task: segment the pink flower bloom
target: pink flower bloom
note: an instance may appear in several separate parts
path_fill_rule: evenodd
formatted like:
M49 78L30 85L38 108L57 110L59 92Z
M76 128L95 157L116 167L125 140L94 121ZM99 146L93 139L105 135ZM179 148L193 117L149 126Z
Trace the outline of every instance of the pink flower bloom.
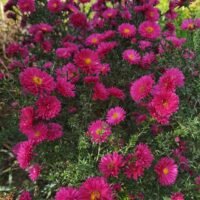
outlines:
M166 157L162 157L157 163L154 169L158 177L158 180L161 185L166 186L173 185L175 183L178 173L178 167L173 159Z
M68 81L67 82L65 78L58 78L57 81L57 83L56 87L58 91L62 96L72 98L70 97L75 97L75 85Z
M101 34L97 33L95 33L90 35L86 38L86 42L84 42L88 45L98 45L101 41Z
M79 200L79 191L77 189L70 187L61 187L57 192L55 198L55 200Z
M113 200L112 190L111 189L109 185L105 179L101 177L89 177L81 186L79 192L79 200L98 200L96 199L103 200Z
M133 178L134 180L138 180L139 177L143 176L144 170L150 168L151 165L154 158L154 157L150 149L146 144L141 143L137 145L134 153L130 154L126 157L125 171L125 175L129 178Z
M162 117L166 116L170 116L178 110L179 104L179 98L175 93L171 92L161 92L155 95L150 103L150 106L154 107L158 115L162 116Z
M173 200L184 200L184 195L182 193L178 192L172 194L170 199Z
M96 100L100 100L104 101L108 99L109 97L109 92L107 88L105 87L103 83L101 83L97 82L94 87L93 90L93 94L92 99L96 101Z
M31 13L35 11L35 0L18 0L17 4L19 8L22 13L28 12L32 12Z
M118 27L118 31L122 37L127 38L134 37L136 33L136 29L134 25L128 23L124 23L122 24Z
M124 121L126 113L123 108L116 106L118 107L111 108L107 113L107 120L106 120L108 124L112 125L116 125L123 121Z
M52 141L53 141L62 137L63 135L63 129L61 125L57 123L49 123L48 125L47 140Z
M138 102L148 96L152 89L154 84L154 81L151 75L145 75L133 82L131 86L130 91L131 96L134 101Z
M109 89L108 87L109 96L112 96L122 100L126 99L125 98L125 93L120 89L116 87L110 87Z
M61 0L49 0L47 4L47 7L49 11L54 13L59 12L63 9L62 8L63 4Z
M184 84L184 80L185 78L182 72L177 68L169 68L171 69L167 69L166 71L160 78L157 85L155 87L153 91L153 94L158 93L161 91L164 92L175 92L177 86L178 87L182 87Z
M71 14L69 18L70 23L75 27L78 28L83 28L81 29L87 28L88 25L87 18L88 17L84 16L86 15L80 12L76 12L76 13Z
M159 9L154 7L150 7L152 8L147 9L147 11L145 11L145 14L146 20L155 21L159 20L160 14L159 13Z
M47 127L44 123L40 122L39 123L33 126L31 130L30 128L28 135L28 139L33 141L37 143L39 143L45 140L47 136L47 131L48 131Z
M152 46L152 43L148 41L144 40L140 40L142 41L139 41L139 48L143 50L147 49L147 48Z
M54 118L58 115L61 110L61 103L57 98L56 96L41 96L36 102L37 109L36 112L37 116L40 118L48 120Z
M29 173L29 177L32 181L36 181L40 175L41 171L41 166L38 164L34 164L34 165L30 167L28 171Z
M117 46L117 42L111 41L113 42L102 42L98 45L97 52L100 57L104 57L106 55L111 51L113 51L111 50Z
M19 200L32 200L30 193L27 191L23 191L19 197Z
M125 60L131 64L139 64L140 62L141 57L139 53L135 50L131 49L128 49L124 51L122 55L124 60Z
M22 169L26 169L29 165L33 155L33 143L30 141L24 141L26 142L21 142L18 147L16 154L17 154L17 160L19 164L19 165Z
M117 177L118 177L118 175L120 171L120 170L123 166L124 162L123 161L123 156L119 154L116 152L115 152L111 154L107 154L102 157L100 162L99 165L99 169L102 174L107 178L110 176Z
M20 115L20 119L19 128L22 133L27 134L28 134L30 129L32 128L35 115L34 110L35 109L31 106L26 107L22 108Z
M112 39L115 35L115 31L111 30L108 30L104 32L101 34L101 39L104 40Z
M147 169L150 168L151 165L153 160L154 160L154 157L149 147L148 146L148 145L141 143L137 145L135 151L134 155L137 159L138 163L139 161L141 165L142 164L143 167Z
M102 15L105 19L110 19L115 18L118 13L117 9L111 8L109 8L105 10Z
M78 67L80 67L83 71L83 72L87 73L92 74L96 73L98 70L98 65L100 62L98 56L98 55L95 51L88 49L84 49L80 50L76 55L75 53L74 60L74 61Z
M46 92L49 93L53 91L55 87L55 83L53 79L48 73L44 72L37 68L34 67L30 68L31 67L27 68L22 72L21 72L19 76L22 87L27 91L34 95L36 95L42 92Z
M71 50L70 52L69 48L60 48L56 49L56 55L59 59L60 58L66 59L71 57Z
M196 28L195 25L194 20L192 19L184 19L181 25L181 29L184 30L194 30Z
M165 39L168 40L170 43L171 41L171 43L175 48L179 48L183 46L182 45L186 42L186 38L178 38L175 36L170 36Z
M100 120L99 120L92 122L89 126L88 130L88 134L91 138L92 142L96 143L100 143L105 142L112 133L111 130L110 126L104 121Z
M159 25L157 23L150 21L145 21L139 25L139 29L138 30L140 35L145 38L150 39L158 39L156 38L160 37L161 33L161 29Z
M89 84L96 84L100 81L99 76L86 76L84 79L84 83Z

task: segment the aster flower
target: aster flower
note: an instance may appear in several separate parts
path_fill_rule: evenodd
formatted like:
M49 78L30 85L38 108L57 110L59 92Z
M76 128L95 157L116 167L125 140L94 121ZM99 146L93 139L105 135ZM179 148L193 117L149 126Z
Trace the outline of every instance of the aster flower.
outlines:
M76 28L83 28L81 29L87 28L88 24L86 15L80 12L76 12L76 13L71 14L69 18L70 23Z
M178 173L178 167L173 159L166 157L162 157L157 163L154 169L158 177L158 180L161 185L166 186L173 185L175 183Z
M139 48L142 50L144 50L152 46L152 43L148 41L144 40L140 40L142 41L139 41Z
M156 109L157 114L164 117L165 116L170 116L178 110L179 104L179 98L175 93L171 92L161 92L156 94L155 94L151 102L150 101L150 106L154 107L155 111Z
M77 189L70 187L61 187L57 192L55 198L55 200L79 200L79 191Z
M98 55L95 51L88 49L83 49L81 50L77 53L76 53L74 57L74 61L78 67L80 67L83 71L83 72L91 74L96 73L98 70L98 65L100 62L98 56Z
M36 102L37 109L36 111L37 117L41 118L42 119L46 119L48 120L54 118L58 115L61 110L61 103L57 98L56 96L41 96Z
M93 90L93 94L92 99L96 101L96 100L100 100L104 101L108 99L109 97L109 93L104 84L99 82L97 82L94 87Z
M113 200L112 190L111 189L109 185L105 179L101 177L90 177L82 184L79 190L79 200L90 200L88 199L95 200L99 199L106 200Z
M152 89L154 84L154 81L151 75L145 75L133 82L131 86L130 91L131 96L134 101L138 102L148 96Z
M63 4L61 0L49 0L47 4L47 7L49 11L53 13L60 12L62 9Z
M112 96L117 98L121 100L124 100L125 98L125 93L120 89L116 87L110 87L109 89L108 87L109 96Z
M62 137L63 135L63 129L61 125L57 123L49 123L48 125L47 140L52 141L53 141Z
M161 33L161 29L159 25L157 23L150 21L146 21L142 22L139 26L139 29L138 30L140 35L145 38L150 39L158 39L156 38L160 37Z
M19 200L32 200L31 195L28 191L23 191L19 197Z
M100 120L99 120L92 122L89 126L88 130L88 134L91 138L92 141L96 143L101 143L106 141L108 137L112 134L110 126L104 121Z
M182 45L186 42L186 38L178 38L175 36L168 36L170 37L166 37L166 40L170 42L173 46L173 47L178 48L182 47Z
M184 200L184 195L180 192L175 192L177 193L172 193L170 200Z
M19 164L19 165L22 169L26 169L29 165L33 155L33 143L30 141L24 141L26 142L21 142L18 147L16 154L17 154L17 160Z
M100 79L99 80L99 76L87 76L85 77L84 78L84 83L89 84L95 84L99 83Z
M151 165L153 160L154 160L154 157L149 147L148 146L148 145L141 143L136 146L134 155L137 159L137 161L141 163L143 167L147 169L150 168Z
M153 21L158 21L160 16L159 11L159 9L154 7L152 7L148 9L145 11L145 14L146 20Z
M136 33L136 29L134 25L128 23L124 23L122 24L118 27L118 31L122 37L127 38L134 37Z
M135 149L135 152L127 155L125 165L125 175L129 178L133 178L131 179L138 180L144 174L144 170L150 168L151 165L154 158L154 157L150 149L146 144L141 143L137 145Z
M116 106L118 107L110 108L112 109L108 110L107 115L107 120L106 120L108 124L112 125L116 125L123 121L124 121L126 113L123 108Z
M37 68L33 67L28 67L30 68L26 68L23 72L21 72L19 76L22 87L27 91L34 95L36 95L42 92L46 92L49 93L53 91L55 87L55 83L53 79L48 73L44 72Z
M110 19L115 18L118 13L117 9L111 8L109 8L105 10L102 15L105 19Z
M41 171L41 166L39 164L35 164L31 166L28 171L29 173L29 177L32 181L36 181L40 175Z
M85 41L86 45L90 46L88 45L98 45L101 41L101 34L97 33L96 33L89 35L86 39L86 43Z
M111 42L102 42L98 45L97 52L100 57L103 57L111 51L113 51L111 50L117 46L117 42L113 41Z
M70 97L75 97L75 85L68 81L67 82L65 78L59 78L57 79L57 83L56 87L58 91L62 96L72 98Z
M19 126L20 131L25 134L28 134L30 129L32 128L34 120L35 115L34 108L31 106L26 107L22 108L20 115L20 119Z
M40 123L34 125L29 131L27 137L28 135L28 139L33 141L37 143L39 143L45 140L47 136L47 132L48 130L46 124L45 124L41 122L38 122Z
M102 157L101 160L99 164L99 169L102 174L107 178L110 176L117 177L118 177L118 175L120 171L120 170L123 166L124 162L123 161L123 156L117 153L118 152L114 152L111 154L107 154Z
M124 60L125 60L131 64L139 64L140 62L141 57L139 53L135 50L131 49L128 49L124 51L122 55Z
M31 13L35 11L35 0L18 0L17 5L22 13L29 12Z
M195 25L194 20L192 19L184 19L181 25L181 29L184 30L194 30L196 28Z
M69 48L60 48L56 49L56 55L58 58L62 58L66 59L71 57L71 50L70 52Z

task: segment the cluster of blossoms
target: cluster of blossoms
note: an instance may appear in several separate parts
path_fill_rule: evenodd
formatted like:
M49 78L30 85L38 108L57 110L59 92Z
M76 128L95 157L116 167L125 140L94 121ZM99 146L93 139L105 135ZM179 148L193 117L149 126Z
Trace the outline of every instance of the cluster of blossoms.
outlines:
M9 0L4 9L9 12L11 18L14 5L23 13L22 25L26 24L27 18L37 13L37 7L42 6L50 16L54 16L56 20L50 23L44 22L33 24L28 24L28 38L21 43L13 43L8 46L6 52L8 56L14 58L8 67L12 71L16 69L20 70L19 79L24 95L30 95L35 100L34 104L22 108L20 113L19 126L20 132L26 136L27 140L16 144L13 149L20 167L28 172L31 180L35 181L39 178L42 168L40 164L34 162L34 158L38 155L34 152L37 146L45 142L57 140L64 135L64 129L57 119L64 114L65 102L74 100L82 91L77 89L84 85L87 91L92 92L90 97L93 102L110 103L106 112L96 119L88 123L87 134L92 143L109 143L109 138L117 127L122 127L129 119L129 113L135 111L125 105L135 105L138 109L142 108L146 113L137 118L139 122L148 120L158 124L165 125L169 124L171 118L177 111L179 107L179 99L176 89L184 86L184 76L179 67L170 66L165 68L161 75L157 73L155 67L158 63L158 57L175 48L180 49L185 42L185 38L177 38L176 29L173 21L177 16L175 8L182 6L185 1L170 0L169 9L165 14L167 22L163 29L159 26L160 12L157 6L159 0L121 1L113 1L112 8L108 7L105 0L97 0L90 8L93 14L90 18L80 9L91 0L72 1L50 0L41 5L33 0ZM114 151L102 156L98 167L102 176L89 177L79 188L67 187L60 187L55 196L56 200L78 199L83 200L111 200L116 198L108 178L111 177L118 178L122 171L125 179L132 179L137 182L153 164L154 156L149 146L144 143L138 143L134 152L123 154ZM158 178L158 183L163 186L168 186L175 183L178 175L178 166L173 158L165 156L158 160L154 167L155 174ZM190 19L183 21L182 30L192 30L200 28L199 19ZM57 32L61 31L58 27L64 25L58 19L63 15L67 20L69 32L65 30L63 34ZM120 73L127 69L127 78L131 72L131 81L127 80L123 85L116 83L121 80ZM178 192L171 195L171 200L184 199L184 195ZM31 200L30 194L26 191L20 195L20 200ZM109 81L115 71L119 71L117 80ZM36 48L45 57L34 54ZM77 108L69 107L68 112L74 112ZM116 70L115 63L120 63L120 67ZM176 155L183 156L180 152L175 151ZM139 15L143 17L139 20L135 20ZM137 71L141 72L138 79Z

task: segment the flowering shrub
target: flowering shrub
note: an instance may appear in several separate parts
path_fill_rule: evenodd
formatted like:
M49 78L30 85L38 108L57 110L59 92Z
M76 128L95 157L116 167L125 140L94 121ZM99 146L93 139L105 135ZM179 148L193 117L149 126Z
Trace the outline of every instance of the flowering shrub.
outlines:
M181 101L180 94L186 80L184 73L194 56L194 52L184 47L187 39L178 37L173 22L177 17L176 9L182 6L189 5L189 1L180 1L170 0L169 9L165 14L165 22L162 26L158 23L161 17L157 4L158 0L112 1L99 0L93 4L89 0L71 1L51 0L47 1L21 0L9 0L5 7L8 12L17 13L14 7L22 14L22 26L27 30L21 41L12 43L6 49L7 56L13 58L8 68L14 75L18 75L21 94L25 100L21 105L19 117L19 132L24 135L24 140L16 144L12 149L20 168L25 170L33 186L24 185L25 189L20 195L19 200L40 199L78 199L82 200L145 199L196 199L198 195L194 179L198 176L197 166L191 166L186 154L187 145L180 134L172 131L178 124L176 114L181 107ZM200 27L200 19L187 19L182 22L181 29L185 31L194 31ZM189 178L192 185L183 185ZM45 184L50 191L42 190Z

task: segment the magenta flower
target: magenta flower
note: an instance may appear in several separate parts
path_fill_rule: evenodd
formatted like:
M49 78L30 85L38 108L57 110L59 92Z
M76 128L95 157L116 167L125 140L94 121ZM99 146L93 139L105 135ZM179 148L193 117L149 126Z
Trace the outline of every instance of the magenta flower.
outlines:
M105 179L101 177L90 177L92 178L88 178L81 186L79 190L79 200L113 200L113 196L112 191L109 185Z
M36 95L42 92L46 92L48 93L52 92L55 88L55 83L52 77L47 73L37 68L33 67L31 68L27 68L22 72L21 72L19 76L22 87L27 91L34 95Z
M57 192L55 198L55 200L79 200L79 191L77 189L70 187L61 187Z
M156 23L151 21L146 21L142 22L139 26L139 29L138 30L140 35L145 38L150 39L155 39L159 38L161 34L161 30L160 26Z
M102 157L100 162L99 165L99 169L102 174L107 178L110 176L117 177L118 177L118 175L120 171L123 166L124 162L123 161L123 156L119 154L116 152L115 152L111 154L107 154Z
M124 60L125 60L131 64L139 64L140 62L141 57L139 53L135 50L131 49L128 49L124 51L122 55Z
M56 96L41 96L36 102L37 109L36 112L37 117L48 120L54 118L58 115L61 110L61 103L57 98Z
M185 199L183 194L181 192L177 192L172 194L170 199L173 200L184 200Z
M154 83L154 81L151 75L145 75L133 82L131 86L130 91L131 96L134 101L138 102L143 99L149 95L153 87Z
M110 126L104 121L100 120L99 120L92 122L89 126L88 130L88 134L91 138L92 142L97 143L101 143L107 141L108 138L112 133Z
M136 33L136 29L134 25L128 23L124 23L122 24L118 27L118 31L122 37L127 38L134 37Z
M52 141L53 141L62 137L63 135L63 129L61 125L57 123L49 123L48 125L47 140Z
M19 200L32 200L31 195L28 191L23 191L19 197Z
M112 108L109 110L108 111L106 117L107 120L106 120L108 124L112 125L116 125L125 120L126 113L124 109L118 106L113 108Z
M173 159L166 157L162 157L157 163L154 169L158 177L158 180L161 185L166 186L173 185L175 183L178 173L178 167Z
M32 181L36 181L39 177L41 172L41 166L39 164L35 164L31 166L28 171L29 173L29 177Z
M17 4L19 8L22 13L29 12L31 13L35 11L36 10L35 5L35 0L18 0Z

